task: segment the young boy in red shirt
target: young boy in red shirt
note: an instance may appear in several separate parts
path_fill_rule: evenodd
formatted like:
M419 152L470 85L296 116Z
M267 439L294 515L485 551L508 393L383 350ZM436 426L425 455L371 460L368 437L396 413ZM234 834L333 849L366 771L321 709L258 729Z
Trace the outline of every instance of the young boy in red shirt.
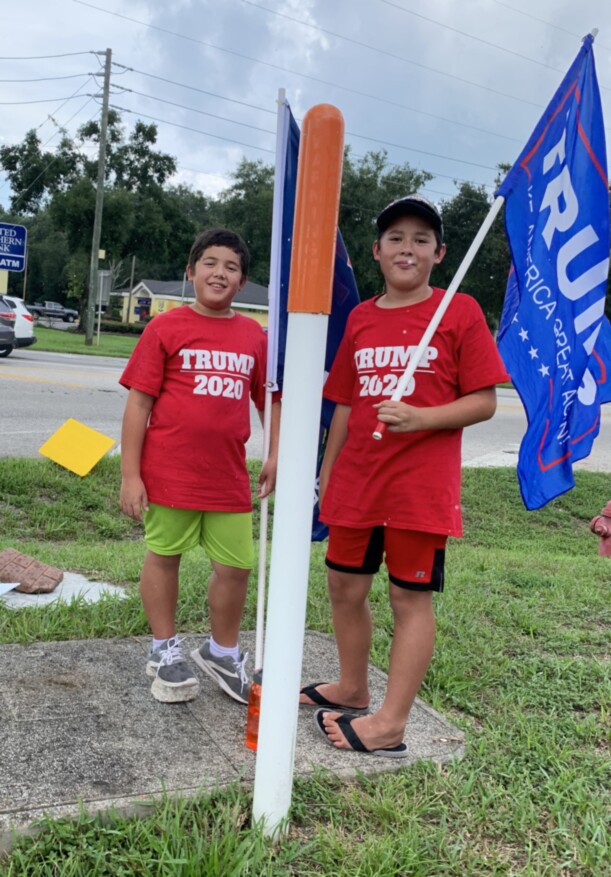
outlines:
M324 396L336 403L320 478L321 519L329 525L328 583L340 665L339 681L306 686L300 694L300 703L320 707L315 718L318 729L334 747L396 758L408 754L403 739L409 713L433 654L435 627L432 594L443 590L446 537L462 535L460 506L461 438L463 427L491 418L496 408L496 384L508 378L478 303L468 295L456 294L422 358L402 401L392 402L391 395L443 296L443 291L429 285L430 270L445 257L442 220L435 207L419 195L409 195L388 205L377 218L378 236L372 251L385 279L385 292L357 306L350 314L344 337L324 389ZM368 665L372 633L368 594L383 557L389 573L389 592L394 624L386 695L381 708L369 715ZM381 442L371 438L377 420L387 425Z
M186 702L198 694L199 682L183 657L175 625L180 563L183 553L201 544L211 561L212 574L207 585L211 635L191 656L195 663L218 683L226 693L240 703L248 703L249 681L245 667L248 656L239 650L239 630L254 553L252 530L252 504L245 446L250 434L250 398L261 412L264 407L266 372L266 336L259 323L232 310L232 300L248 279L249 255L245 242L231 230L213 229L203 232L192 246L186 272L194 287L195 302L156 316L146 327L119 381L130 390L124 414L121 443L122 467L121 508L130 517L144 522L147 551L141 576L141 596L153 637L145 671L153 679L151 690L157 701ZM278 401L272 407L272 430L269 457L261 470L258 497L268 496L275 486L279 413Z

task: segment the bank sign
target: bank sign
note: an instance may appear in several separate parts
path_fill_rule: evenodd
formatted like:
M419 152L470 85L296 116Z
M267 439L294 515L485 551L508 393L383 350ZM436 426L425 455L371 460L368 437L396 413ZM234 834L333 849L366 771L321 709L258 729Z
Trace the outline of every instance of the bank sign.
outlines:
M4 223L0 223L0 270L6 270L16 272L22 272L25 267L27 236L27 229L23 226Z

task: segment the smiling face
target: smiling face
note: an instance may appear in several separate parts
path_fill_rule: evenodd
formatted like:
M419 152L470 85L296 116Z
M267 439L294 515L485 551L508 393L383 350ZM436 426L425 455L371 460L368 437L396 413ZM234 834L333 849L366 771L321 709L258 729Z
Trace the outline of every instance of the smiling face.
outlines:
M235 295L242 289L248 279L242 272L240 255L230 248L223 246L208 246L192 267L187 265L187 277L193 284L196 301L192 307L195 311L204 315L217 317L228 315Z
M399 306L423 300L430 295L429 278L434 265L442 261L445 254L445 245L439 245L434 231L426 221L415 215L404 215L396 220L373 245L373 257L378 261L386 283L386 294L383 306Z

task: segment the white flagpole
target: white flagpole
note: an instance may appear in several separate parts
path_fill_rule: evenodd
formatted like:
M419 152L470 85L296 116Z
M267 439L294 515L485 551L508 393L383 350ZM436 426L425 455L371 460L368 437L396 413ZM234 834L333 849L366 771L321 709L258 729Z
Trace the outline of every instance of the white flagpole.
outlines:
M272 392L277 389L277 370L281 258L282 242L282 213L288 127L288 117L285 90L281 88L278 93L277 131L270 264L270 279L268 297L268 349L266 390L263 423L263 439L262 462L266 461L269 455L271 424ZM263 661L267 547L269 510L267 496L260 502L260 525L255 646L255 670L261 670Z
M258 572L255 647L255 660L254 664L255 670L261 670L263 661L263 641L265 606L268 526L269 513L268 508L268 497L266 496L260 501L260 522ZM265 397L265 402L263 424L263 452L262 461L266 461L269 454L270 440L272 393L268 388Z
M414 353L410 358L405 370L398 382L395 390L391 397L391 401L400 401L419 364L421 358L457 290L503 204L505 199L501 196L497 196L471 245L446 291L438 307L422 337ZM386 427L386 423L378 422L372 436L379 441L382 437Z

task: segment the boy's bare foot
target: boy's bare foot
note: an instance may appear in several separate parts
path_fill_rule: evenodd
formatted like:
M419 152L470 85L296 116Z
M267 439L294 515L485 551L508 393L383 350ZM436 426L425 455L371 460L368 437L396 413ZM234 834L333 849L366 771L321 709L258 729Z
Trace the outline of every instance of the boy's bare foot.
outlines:
M320 720L325 734L329 741L338 749L352 750L356 749L347 738L345 731L345 723L348 718L350 727L364 748L356 751L378 752L395 748L402 744L405 727L393 728L379 718L378 714L352 717L336 712L325 712L321 711L322 715ZM341 723L336 722L341 718Z
M338 683L319 682L306 686L301 689L299 700L300 705L322 707L360 712L368 709L369 701L368 691L363 692L347 691L343 690Z

